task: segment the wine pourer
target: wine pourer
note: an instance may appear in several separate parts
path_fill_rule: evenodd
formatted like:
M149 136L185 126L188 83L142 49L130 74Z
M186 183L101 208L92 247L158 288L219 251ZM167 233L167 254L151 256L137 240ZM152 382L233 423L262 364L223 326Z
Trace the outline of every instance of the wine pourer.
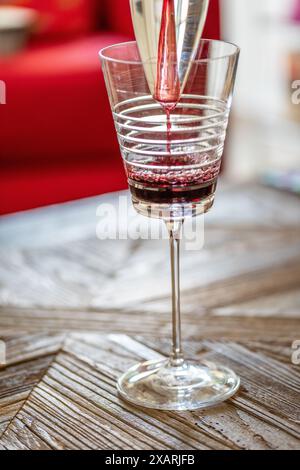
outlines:
M174 87L178 85L179 92L182 93L188 77L191 63L195 57L203 31L207 15L209 0L130 0L132 19L137 43L141 59L143 63L146 77L152 96L157 98L159 80L165 80L165 85L162 81L162 87L167 87L166 83L169 75L169 88L173 88L173 94L175 94ZM174 55L176 59L176 74L180 84L174 82L174 65ZM168 50L170 55L170 64L167 63ZM159 61L165 60L163 66ZM165 42L169 40L169 45ZM160 101L164 101L163 97Z

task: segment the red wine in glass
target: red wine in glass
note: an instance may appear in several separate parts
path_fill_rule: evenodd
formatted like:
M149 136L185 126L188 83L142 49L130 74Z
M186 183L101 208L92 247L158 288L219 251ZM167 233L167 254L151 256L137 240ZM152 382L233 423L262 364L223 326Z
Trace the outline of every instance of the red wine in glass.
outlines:
M184 168L186 159L177 157L171 168L166 166L165 170L160 169L159 171L154 167L149 166L147 169L128 165L127 168L128 179L132 195L135 199L140 200L149 205L154 204L165 204L169 205L176 204L196 204L213 197L216 189L217 180L220 169L220 160L214 163L202 167L197 165L193 170ZM177 164L181 169L176 170Z

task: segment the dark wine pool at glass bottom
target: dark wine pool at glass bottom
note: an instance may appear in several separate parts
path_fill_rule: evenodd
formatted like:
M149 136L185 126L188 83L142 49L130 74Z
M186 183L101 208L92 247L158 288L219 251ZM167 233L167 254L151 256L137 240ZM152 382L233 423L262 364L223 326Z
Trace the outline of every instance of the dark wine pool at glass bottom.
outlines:
M167 220L180 219L188 217L194 217L207 212L212 207L217 184L217 178L212 181L195 186L175 187L162 187L145 185L129 180L129 187L131 192L133 204L136 211L141 215L152 218L158 218Z
M143 184L129 179L129 187L133 198L140 200L149 204L166 204L170 205L175 204L188 204L199 203L215 194L217 183L217 177L215 180L198 185L188 186L167 186L167 187L155 185Z
M149 217L171 219L173 215L177 218L182 217L199 215L208 211L212 205L217 184L217 180L220 172L221 158L205 165L186 165L192 161L190 156L179 157L168 157L167 161L168 165L162 166L145 166L133 164L127 162L126 168L129 186L132 195L133 205L138 212Z

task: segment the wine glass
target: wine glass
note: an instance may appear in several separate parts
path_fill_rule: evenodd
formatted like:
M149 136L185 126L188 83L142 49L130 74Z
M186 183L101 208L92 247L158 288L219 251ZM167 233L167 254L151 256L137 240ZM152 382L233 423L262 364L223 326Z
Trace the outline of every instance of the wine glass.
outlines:
M230 110L239 54L239 50L235 45L220 41L202 40L194 59L188 64L189 75L178 105L170 112L169 121L163 107L152 98L136 42L130 42L107 47L100 52L104 74L118 138L134 206L137 212L145 216L162 219L166 224L170 237L173 333L172 338L172 350L170 358L158 361L150 361L135 365L118 380L118 391L123 398L135 405L164 410L191 410L216 405L231 397L239 388L240 381L233 371L220 365L185 359L182 348L180 310L180 272L179 265L180 243L183 223L186 218L206 213L213 205Z

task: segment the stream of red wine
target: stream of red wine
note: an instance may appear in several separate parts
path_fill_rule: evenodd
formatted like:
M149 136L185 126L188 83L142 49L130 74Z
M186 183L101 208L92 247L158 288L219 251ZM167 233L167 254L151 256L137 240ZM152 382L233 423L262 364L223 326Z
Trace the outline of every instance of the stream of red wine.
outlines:
M155 90L155 94L154 98L167 110L170 111L175 108L180 98L180 81L178 71L177 51L176 30L175 13L174 0L163 0L163 5L161 25L158 50L157 73Z
M174 0L163 0L162 16L158 50L157 73L154 98L160 103L166 112L167 120L167 150L169 154L171 151L171 112L176 106L180 98L180 82L178 70L176 31L175 13Z

